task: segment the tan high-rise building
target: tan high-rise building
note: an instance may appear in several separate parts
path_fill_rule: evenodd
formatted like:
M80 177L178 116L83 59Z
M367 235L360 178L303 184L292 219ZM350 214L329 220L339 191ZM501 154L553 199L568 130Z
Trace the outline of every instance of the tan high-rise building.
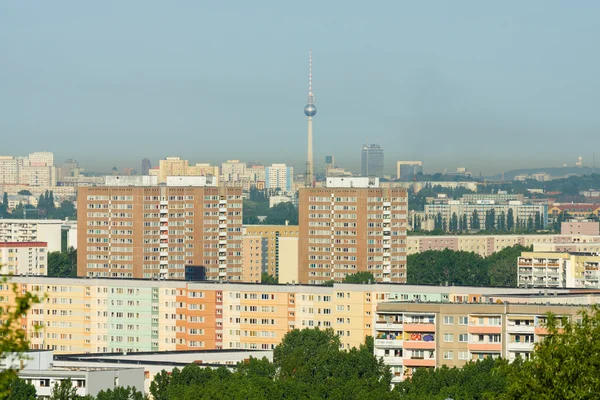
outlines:
M219 177L219 168L205 163L198 163L194 165L189 164L188 160L184 160L179 157L166 157L166 160L159 160L159 164L158 171L149 172L149 173L157 174L159 183L166 183L167 177L174 176L210 176Z
M245 236L255 236L261 238L262 268L262 272L267 273L274 277L279 277L280 270L297 270L297 263L290 264L288 261L284 266L281 261L290 259L290 255L294 252L293 246L286 246L284 250L287 253L283 255L280 246L280 238L297 238L299 234L299 227L296 225L244 225L243 230Z
M80 229L78 237L78 275L99 277L184 279L188 276L198 278L199 270L191 267L204 267L206 279L242 281L242 192L240 188L227 188L192 186L186 187L152 186L126 187L106 186L102 187L81 187L78 191L78 222Z
M371 272L378 282L406 282L407 191L401 188L379 188L377 179L369 178L327 178L327 188L302 188L299 193L299 278L301 283L320 284L331 280L342 281L346 275L364 271Z

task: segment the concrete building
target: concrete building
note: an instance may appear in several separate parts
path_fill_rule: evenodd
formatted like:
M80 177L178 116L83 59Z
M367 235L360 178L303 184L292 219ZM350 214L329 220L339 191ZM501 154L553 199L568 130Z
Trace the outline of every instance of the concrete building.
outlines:
M114 175L104 176L104 186L119 186L123 187L130 186L158 186L158 177L156 176L143 175L133 176Z
M259 283L261 282L263 259L263 238L259 236L252 236L244 234L243 239L243 248L242 252L243 256L243 263L242 265L243 273L242 282L254 282Z
M285 203L291 203L295 205L296 201L295 197L278 195L274 195L276 196L269 196L269 208L272 208L280 204Z
M78 238L78 275L93 277L134 278L160 278L185 279L186 273L195 267L203 269L208 280L242 280L242 193L240 188L227 188L188 186L184 187L156 187L152 186L136 187L79 187L78 196L78 224L82 228Z
M525 204L519 201L510 201L507 203L497 203L492 200L479 200L475 202L467 202L460 200L450 200L446 201L440 201L433 204L425 204L424 209L425 215L427 219L434 219L441 215L442 219L446 221L447 227L450 222L453 215L456 214L459 223L459 229L465 229L465 227L460 226L463 216L466 216L467 225L466 229L476 229L472 226L473 214L476 212L479 218L480 224L480 229L485 229L485 221L486 213L493 210L496 219L503 215L507 218L508 214L512 212L515 226L520 226L536 220L536 215L539 214L542 226L547 228L548 224L548 206L545 204Z
M47 275L47 242L0 242L0 274L5 275L13 274L16 275Z
M179 157L167 157L163 160L159 160L159 165L158 170L156 173L158 177L158 183L166 183L167 177L184 176L211 176L218 180L219 172L218 167L207 164L202 164L190 165L188 160L184 160Z
M149 175L149 172L152 167L150 159L146 158L144 158L143 160L142 158L141 169L141 174L144 175Z
M387 301L481 302L484 296L497 294L497 288L441 286L422 286L399 284L337 284L333 286L281 285L265 285L252 283L200 282L169 280L59 278L35 276L14 276L9 279L18 289L45 296L44 303L35 304L20 321L33 350L52 349L57 354L82 353L129 353L156 351L227 349L270 350L278 344L286 333L295 328L314 327L331 328L340 335L341 345L346 349L359 346L367 335L373 335L377 304ZM8 306L14 303L15 294L10 284L0 284L0 296ZM539 293L538 288L518 289L502 288L503 295L521 295ZM570 292L563 289L552 289L559 294Z
M592 216L599 217L600 215L600 204L588 203L555 203L548 209L549 216L554 220L558 215L562 213L568 215L568 217L580 219L586 219Z
M59 220L23 219L0 219L0 243L5 242L43 242L47 243L47 252L61 251L61 232L63 221Z
M261 237L261 242L260 244L262 265L261 272L266 273L274 277L278 277L281 265L281 259L290 260L290 254L282 251L294 250L287 247L282 250L280 246L280 239L285 238L297 238L299 235L299 227L296 225L243 225L243 236ZM292 264L291 269L297 264L297 260Z
M346 275L364 271L372 272L378 282L406 282L406 262L407 192L403 189L389 189L374 187L367 182L367 188L362 184L363 180L350 178L327 178L327 188L302 188L299 193L299 224L300 228L298 265L300 283L321 284L329 280L342 281ZM333 179L344 179L342 187L332 186Z
M57 171L54 165L54 158L52 153L46 152L35 152L26 157L0 156L0 185L22 185L44 187L56 186L57 176Z
M384 149L380 145L374 144L370 145L366 144L362 146L361 161L361 175L364 177L369 177L371 176L380 178L384 177Z
M35 387L37 399L47 399L51 397L54 385L64 380L70 379L77 395L82 396L90 395L95 396L101 391L113 390L117 387L121 386L125 387L130 386L142 392L146 391L144 383L145 376L144 369L138 366L129 369L119 365L110 368L105 365L97 364L92 367L79 367L75 366L61 367L56 365L52 351L31 351L26 354L26 358L22 360L14 356L4 360L0 369L13 368L21 368L18 373L19 377Z
M386 364L390 366L393 374L392 382L398 382L410 377L419 368L461 367L469 361L479 360L488 357L501 357L512 361L518 356L526 359L530 358L535 346L548 332L544 325L547 313L552 311L555 315L576 318L581 305L550 305L528 304L457 304L390 302L379 304L377 308L377 320L375 324L375 355L381 357Z
M416 175L423 172L422 165L422 161L396 161L396 176L398 180L404 180L409 181L414 179Z
M597 236L600 235L600 225L598 221L570 221L566 222L561 222L561 235L593 235Z
M285 192L293 192L293 188L294 176L293 167L289 167L284 164L272 164L272 166L265 168L265 185L266 189L278 189Z

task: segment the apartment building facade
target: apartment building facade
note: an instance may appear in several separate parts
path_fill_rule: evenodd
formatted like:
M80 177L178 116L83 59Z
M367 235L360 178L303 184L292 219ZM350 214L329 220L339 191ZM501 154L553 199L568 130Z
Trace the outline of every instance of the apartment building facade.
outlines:
M45 296L43 303L33 305L21 322L25 329L33 350L50 349L58 353L89 353L227 349L266 350L274 348L288 331L297 328L331 328L339 335L343 348L347 349L361 345L367 335L373 335L377 304L388 301L481 302L484 296L495 293L494 288L421 286L388 284L337 284L333 286L277 285L159 280L88 278L61 278L26 276L15 276L10 279L11 284L0 283L0 306L7 307L15 303L11 283L16 284L19 292L28 291ZM537 293L539 289L505 289L503 293L517 295ZM557 288L558 293L568 292Z
M60 220L24 219L0 219L0 243L5 242L43 242L47 243L47 251L52 252L57 251L61 251L61 232L64 222Z
M262 266L262 272L266 273L274 277L279 277L280 269L292 270L297 270L297 260L291 263L289 255L284 253L280 246L280 238L299 238L299 225L243 225L243 231L244 236L250 236L259 237L261 240L260 246ZM283 249L287 253L294 250L287 246ZM286 260L285 264L281 263L282 259Z
M46 275L48 262L47 258L48 248L46 242L0 242L0 274L5 275Z
M108 187L84 187L78 189L78 275L91 277L184 279L187 273L195 268L202 268L207 280L242 280L242 193L240 188L228 188L188 186L184 187Z
M57 172L54 166L54 157L52 153L46 152L35 152L26 157L0 156L0 185L20 185L49 187L56 186L57 176Z
M289 167L285 164L273 164L270 166L265 168L265 187L268 189L279 189L285 192L292 192L293 188L294 176L293 167Z
M379 188L370 178L328 178L326 188L304 188L299 191L299 278L302 283L319 284L332 280L340 282L347 275L363 271L371 272L378 282L406 282L406 237L408 204L406 190L399 188Z
M543 339L548 332L544 325L547 312L570 318L577 318L582 305L496 304L459 304L390 302L379 304L377 308L377 319L375 323L375 342L374 351L392 370L394 384L410 377L419 368L460 367L469 361L479 360L488 357L502 357L511 361L518 357L529 359L536 343Z
M524 252L518 259L517 281L519 287L550 288L600 289L600 277L599 273L600 259L600 243L580 245L593 251L560 251L556 252L544 251Z

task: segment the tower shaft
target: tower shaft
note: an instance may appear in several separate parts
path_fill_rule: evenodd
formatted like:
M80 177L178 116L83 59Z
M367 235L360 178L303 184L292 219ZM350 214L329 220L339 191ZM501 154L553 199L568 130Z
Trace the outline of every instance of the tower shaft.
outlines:
M306 177L306 185L312 188L314 180L313 161L313 149L312 126L312 116L308 116L308 133L307 154Z

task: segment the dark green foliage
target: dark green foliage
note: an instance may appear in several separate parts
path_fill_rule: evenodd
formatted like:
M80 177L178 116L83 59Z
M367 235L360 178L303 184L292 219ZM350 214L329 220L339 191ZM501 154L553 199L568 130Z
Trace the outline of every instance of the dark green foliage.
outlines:
M516 287L517 267L517 260L521 253L527 251L532 251L532 247L525 247L516 245L497 252L484 259L480 256L472 252L446 250L440 251L431 250L407 256L407 283L414 284L444 285L448 284L472 286L483 286Z
M105 391L101 391L96 395L96 400L146 400L147 398L144 393L140 392L135 387L131 387L117 387L114 389L109 389Z
M512 231L514 228L515 223L514 218L514 212L512 208L509 208L507 215L506 224L506 228L508 231Z
M278 279L267 273L262 273L261 276L261 283L268 284L278 284Z
M59 277L77 277L77 249L71 248L64 252L52 252L48 253L48 276Z
M272 208L269 208L269 199L271 192L264 190L259 190L254 188L250 190L248 198L243 200L243 224L260 224L258 217L262 216L266 217L263 223L274 225L284 225L287 220L289 225L298 225L298 209L291 203L282 203Z
M343 283L363 284L364 283L375 282L375 279L372 273L364 271L354 274L350 274L345 277L343 281Z
M33 195L32 194L29 190L20 190L18 193L18 195L29 196Z
M50 400L79 400L80 396L76 393L77 391L72 382L70 378L55 383L52 389L52 394L51 392Z
M552 315L548 315L546 326L549 334L543 341L537 344L531 361L524 362L521 369L509 369L509 386L506 395L501 398L508 399L597 399L600 392L600 339L600 309L599 305L593 305L589 311L581 311L580 320L569 320Z
M391 375L388 368L373 355L373 339L368 337L365 345L346 351L339 349L340 343L339 338L330 330L306 329L301 331L295 330L288 333L274 351L274 363L268 360L251 358L246 362L238 364L236 370L202 368L194 364L187 366L181 370L175 369L170 376L163 372L157 375L151 385L151 392L156 400L187 399L310 399L366 399L370 398L385 399L395 398L390 390Z
M474 253L461 251L446 250L440 251L434 251L432 250L408 256L407 265L407 284L419 284L440 285L449 284L475 286L487 286L489 281L485 264L482 257Z
M19 378L14 378L8 386L9 396L5 398L8 400L35 400L37 399L35 387L24 380Z
M481 228L480 219L479 215L477 210L474 210L471 217L471 229L475 230L479 230Z
M264 223L270 225L286 225L286 220L289 225L298 225L298 211L296 207L290 202L281 203L269 209L266 214L267 218L265 219Z
M415 372L410 380L406 380L396 385L395 390L400 399L412 400L423 399L443 400L448 398L457 399L493 399L499 394L505 392L508 382L507 378L508 364L504 359L497 359L487 358L477 362L469 362L461 369L444 367L434 370L420 369Z

